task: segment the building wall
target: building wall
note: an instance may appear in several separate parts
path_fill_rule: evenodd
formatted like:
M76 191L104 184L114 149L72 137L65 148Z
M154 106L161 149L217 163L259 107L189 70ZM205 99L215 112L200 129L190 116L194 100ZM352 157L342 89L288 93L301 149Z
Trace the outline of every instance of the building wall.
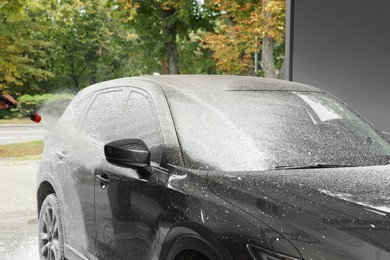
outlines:
M288 9L287 22L287 47L286 51L287 61L287 78L294 81L301 82L317 86L332 93L347 103L381 130L390 132L390 1L376 0L287 0Z

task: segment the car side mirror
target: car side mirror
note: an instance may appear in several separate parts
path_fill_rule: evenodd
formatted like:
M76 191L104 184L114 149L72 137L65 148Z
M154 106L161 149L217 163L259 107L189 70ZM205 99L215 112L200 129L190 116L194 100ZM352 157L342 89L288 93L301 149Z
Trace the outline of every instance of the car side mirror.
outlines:
M105 156L107 161L113 164L120 166L132 168L144 168L150 166L150 151L146 144L142 140L138 139L123 139L115 141L109 143L104 146L104 150Z
M382 136L384 140L386 140L390 145L390 133L386 132L382 132Z

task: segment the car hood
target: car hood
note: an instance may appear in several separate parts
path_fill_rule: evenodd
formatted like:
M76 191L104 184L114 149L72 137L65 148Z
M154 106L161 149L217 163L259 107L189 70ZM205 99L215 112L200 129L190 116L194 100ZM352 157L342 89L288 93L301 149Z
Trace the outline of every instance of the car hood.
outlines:
M372 166L367 167L290 170L274 170L258 172L210 172L208 176L208 183L210 188L214 193L250 214L259 220L264 222L294 244L305 259L311 259L315 254L326 255L332 260L335 254L341 256L336 259L346 259L357 256L353 259L390 259L390 166Z

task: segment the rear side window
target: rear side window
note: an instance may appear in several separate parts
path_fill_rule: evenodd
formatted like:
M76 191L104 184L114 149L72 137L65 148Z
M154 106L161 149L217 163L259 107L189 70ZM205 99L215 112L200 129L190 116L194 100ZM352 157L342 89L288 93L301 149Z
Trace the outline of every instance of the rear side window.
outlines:
M120 127L118 131L117 139L138 138L145 142L151 151L151 157L152 161L159 163L161 159L162 140L158 117L155 111L153 103L149 97L138 92L132 91L130 97L119 121Z
M123 108L127 102L128 96L128 92L121 88L103 92L97 94L92 104L88 109L87 113L84 119L82 128L83 132L89 136L93 139L99 142L103 142L103 145L107 143L116 139L117 132L120 127L120 117L122 113Z

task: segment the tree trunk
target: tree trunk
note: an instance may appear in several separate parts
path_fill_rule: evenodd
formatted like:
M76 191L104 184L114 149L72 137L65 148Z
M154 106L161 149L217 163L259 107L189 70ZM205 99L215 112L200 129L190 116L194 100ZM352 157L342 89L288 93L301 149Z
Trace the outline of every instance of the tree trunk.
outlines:
M278 71L276 70L273 51L274 45L274 40L265 36L262 41L262 55L261 66L264 72L264 76L268 78L278 78Z
M73 86L76 91L79 91L80 90L80 86L78 76L79 75L73 74L72 77Z
M168 56L169 54L168 60L169 74L180 74L178 67L178 53L177 48L176 41L168 43L167 49L168 47ZM176 38L176 34L174 39L175 40Z
M168 69L167 60L165 59L161 60L160 62L162 69L162 74L170 74L168 73Z
M284 78L286 77L286 73L285 69L286 71L285 62L284 60L278 76L279 79L283 79L290 80L288 79Z
M178 66L178 62L179 60L177 46L176 42L177 32L177 23L175 22L166 22L164 30L167 36L168 36L166 44L165 44L168 56L168 74L180 74ZM175 8L171 8L173 9L164 9L163 12L163 18L168 21L170 17L172 17L175 13L176 12Z
M91 84L96 84L97 82L97 66L98 65L94 64L90 67L92 67L91 76Z
M76 72L74 63L72 61L71 66L71 70L72 74L71 76L74 89L78 91L80 89L79 78L77 73Z
M266 35L265 35L262 40L262 55L261 66L264 72L264 76L268 78L278 78L278 76L279 72L277 70L275 66L274 55L274 39L271 38ZM274 1L272 0L262 0L262 9L266 19L271 19L270 14L266 11L266 7L269 1Z

